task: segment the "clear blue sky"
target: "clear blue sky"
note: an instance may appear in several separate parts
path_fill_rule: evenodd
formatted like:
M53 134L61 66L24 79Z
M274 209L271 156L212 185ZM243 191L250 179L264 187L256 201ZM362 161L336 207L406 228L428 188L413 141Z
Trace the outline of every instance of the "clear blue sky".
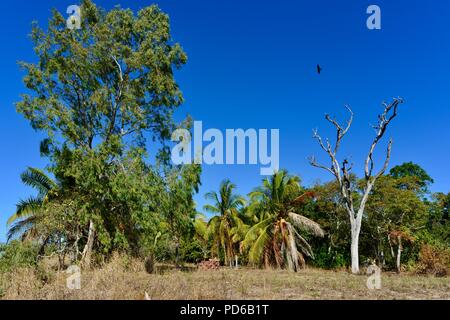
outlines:
M432 191L450 192L450 136L448 126L450 115L450 2L446 0L424 1L409 0L369 1L359 0L259 1L161 0L156 2L171 17L173 38L180 42L189 56L189 64L176 75L187 101L177 116L180 120L186 112L203 121L205 128L275 128L280 129L281 167L300 175L306 185L331 179L325 173L308 165L307 157L313 153L324 159L311 134L313 128L320 128L324 135L332 134L322 116L327 112L340 116L345 116L343 105L350 104L355 112L355 122L342 150L342 155L350 155L359 174L373 133L368 124L375 122L382 100L401 95L406 101L388 133L394 140L391 166L407 161L413 161L423 166L435 180ZM45 167L46 163L39 155L39 143L41 138L15 110L14 104L24 90L16 60L34 60L31 43L27 37L33 19L45 24L53 6L64 12L75 0L55 0L41 1L15 0L8 3L0 20L0 38L2 45L0 53L0 126L2 134L0 138L0 163L2 170L0 186L0 242L5 238L7 217L14 212L16 201L30 195L30 190L21 184L19 175L28 166ZM238 185L238 191L245 194L260 183L259 166L218 166L204 168L202 194L196 198L200 206L204 204L203 193L217 188L222 179L229 178ZM382 31L369 31L366 27L366 8L371 4L378 4L382 10ZM117 3L135 10L155 2L144 0L102 0L96 2L107 9ZM316 63L325 69L320 77L315 72ZM384 146L377 155L384 153Z

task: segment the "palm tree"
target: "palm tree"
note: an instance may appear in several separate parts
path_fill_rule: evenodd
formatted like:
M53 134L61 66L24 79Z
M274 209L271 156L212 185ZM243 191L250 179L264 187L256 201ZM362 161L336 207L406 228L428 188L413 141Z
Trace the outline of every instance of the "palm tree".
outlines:
M256 264L263 262L266 267L275 266L279 268L287 267L290 271L297 271L306 264L304 256L314 258L311 246L304 237L300 234L300 230L306 231L316 236L324 237L324 232L319 224L295 212L306 199L313 195L309 193L302 193L298 177L288 175L287 171L280 171L263 181L263 186L250 193L251 204L250 208L254 215L257 222L248 232L243 242L244 247L249 249L249 262Z
M214 244L212 250L214 252L219 256L219 251L222 250L226 265L231 265L233 261L235 253L234 245L238 236L238 230L241 230L240 226L243 224L239 216L239 211L245 204L245 199L242 197L233 193L236 186L228 180L226 180L221 183L219 193L214 192L210 192L205 195L206 200L212 200L215 204L204 206L204 210L210 213L217 214L208 222L208 234L213 237Z
M16 213L14 214L8 219L7 224L10 227L7 236L9 241L14 238L20 238L23 240L35 237L37 236L36 229L36 224L38 220L38 214L44 204L48 199L50 193L58 189L58 184L55 182L42 171L34 168L29 168L21 174L21 179L24 184L37 190L38 192L37 196L31 197L25 200L21 200L17 205Z

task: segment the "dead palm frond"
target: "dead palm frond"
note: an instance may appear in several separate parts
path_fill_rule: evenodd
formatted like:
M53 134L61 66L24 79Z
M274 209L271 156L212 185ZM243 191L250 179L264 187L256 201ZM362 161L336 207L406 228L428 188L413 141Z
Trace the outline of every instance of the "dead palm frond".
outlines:
M322 237L325 235L324 231L319 224L308 218L304 216L291 212L288 215L293 225L298 228L311 233L315 236Z

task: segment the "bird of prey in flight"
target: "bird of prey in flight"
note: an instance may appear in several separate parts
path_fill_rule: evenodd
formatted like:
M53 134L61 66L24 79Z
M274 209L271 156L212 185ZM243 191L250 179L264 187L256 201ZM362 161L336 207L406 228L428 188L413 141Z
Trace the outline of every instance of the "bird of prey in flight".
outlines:
M320 75L323 69L318 63L317 68L317 73Z

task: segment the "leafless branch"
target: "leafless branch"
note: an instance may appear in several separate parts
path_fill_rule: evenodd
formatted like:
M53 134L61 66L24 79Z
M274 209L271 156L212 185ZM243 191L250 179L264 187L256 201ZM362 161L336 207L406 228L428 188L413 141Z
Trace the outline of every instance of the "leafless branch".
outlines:
M330 122L336 129L336 141L334 149L334 155L338 152L341 142L344 137L348 132L352 124L353 120L354 114L350 107L346 104L345 108L349 111L350 115L350 117L348 121L347 120L347 125L344 127L340 124L335 119L331 118L328 114L325 116L326 120Z
M319 164L316 160L314 156L313 156L309 158L309 161L311 165L317 168L323 169L329 172L333 175L335 176L335 173L332 168L330 168L324 165Z
M376 176L376 180L377 179L385 173L389 164L391 155L393 140L392 142L392 138L389 142L387 149L385 162L384 163L383 167L380 171Z
M316 128L313 132L313 137L316 139L323 150L328 153L331 151L330 145L329 144L327 139L327 143L328 147L325 147L323 140L319 134L317 129Z
M387 128L390 123L397 115L398 108L399 104L403 103L403 99L399 98L394 98L393 102L389 104L383 102L384 109L383 113L378 116L379 122L374 128L376 129L376 136L370 148L365 164L365 175L367 181L372 177L374 166L373 155L376 147L385 134ZM391 140L388 147L387 155L385 163L382 170L375 176L378 177L382 175L386 170L389 163L391 150L392 146L392 140Z

